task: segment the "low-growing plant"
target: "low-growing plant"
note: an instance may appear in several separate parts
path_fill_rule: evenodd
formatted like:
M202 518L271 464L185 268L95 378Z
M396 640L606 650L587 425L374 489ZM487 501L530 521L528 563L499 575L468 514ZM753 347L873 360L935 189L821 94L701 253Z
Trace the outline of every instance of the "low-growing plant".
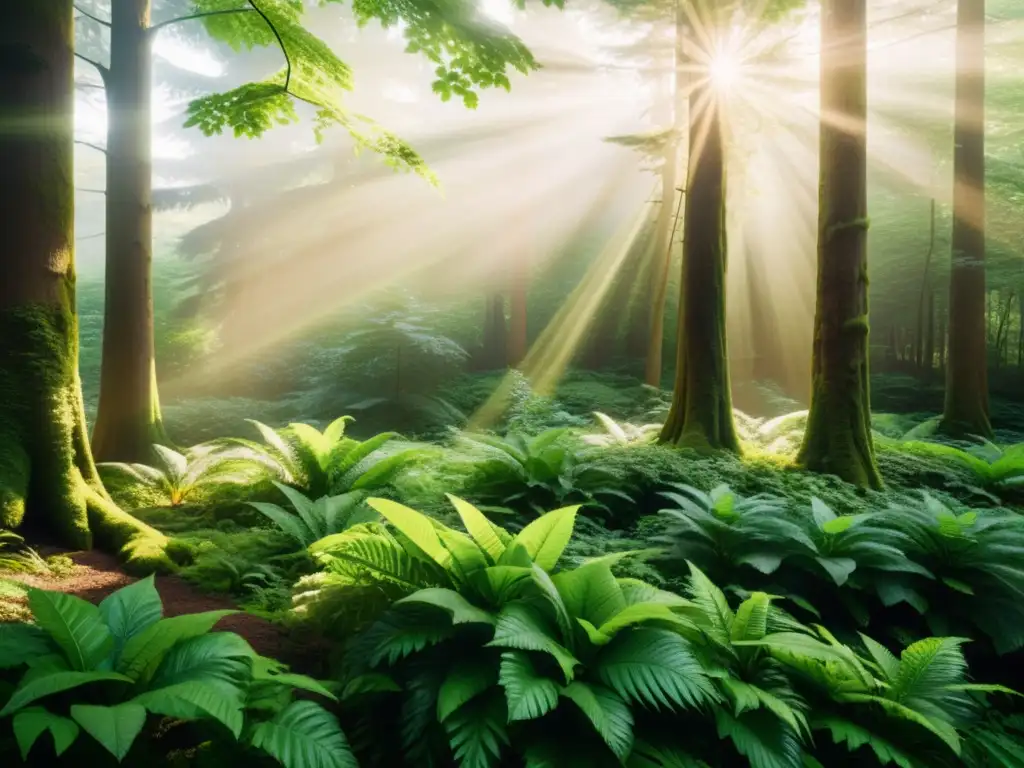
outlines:
M287 510L279 505L267 502L248 502L251 506L270 520L303 549L328 535L338 533L354 525L379 519L375 513L363 504L365 496L357 490L334 496L324 496L314 501L290 486L275 482L274 484L289 501L293 511Z
M355 762L335 717L312 700L293 700L293 691L300 690L334 700L332 692L316 680L288 672L284 665L256 654L244 639L231 632L211 632L219 620L234 611L214 611L163 618L161 601L151 577L115 591L97 606L75 596L29 588L27 597L34 623L0 624L0 667L7 669L28 667L0 711L0 719L9 717L22 759L40 760L45 752L67 760L100 747L120 763L137 749L145 752L144 736L153 736L151 716L219 725L224 731L214 730L215 740L268 754L288 768L354 768ZM45 732L51 735L49 746L38 741Z
M47 563L35 550L27 545L23 537L11 531L0 529L0 571L28 573L46 573L49 569Z
M604 433L584 435L582 439L585 443L600 447L615 446L627 446L653 443L656 439L663 425L656 423L638 425L627 422L618 422L601 412L593 413Z
M512 432L503 437L479 433L459 433L455 443L477 458L477 471L468 481L464 493L491 510L520 515L526 512L527 520L555 506L577 504L608 516L612 515L612 500L633 504L633 499L621 486L622 476L612 469L598 465L593 454L584 449L570 434L567 428L554 428L532 437Z
M153 506L160 505L178 507L201 499L204 493L217 485L250 483L266 472L267 468L242 457L219 450L218 443L208 443L195 446L184 453L159 445L152 447L159 467L136 463L105 463L97 465L104 476L123 475L139 486L132 492L141 493L149 499Z

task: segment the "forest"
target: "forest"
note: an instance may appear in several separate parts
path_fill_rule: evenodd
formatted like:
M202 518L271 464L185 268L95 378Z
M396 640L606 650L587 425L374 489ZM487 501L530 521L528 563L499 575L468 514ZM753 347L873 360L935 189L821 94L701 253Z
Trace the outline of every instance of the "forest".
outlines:
M0 759L5 766L255 766L305 768L1024 768L1024 4L1019 0L333 0L5 0L0 33Z

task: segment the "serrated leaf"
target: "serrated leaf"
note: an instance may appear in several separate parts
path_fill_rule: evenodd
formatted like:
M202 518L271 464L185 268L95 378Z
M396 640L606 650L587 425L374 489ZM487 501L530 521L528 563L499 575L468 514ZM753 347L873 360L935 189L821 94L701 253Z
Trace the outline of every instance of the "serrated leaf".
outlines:
M390 500L377 498L369 498L366 503L376 511L440 566L447 569L451 564L452 556L442 543L430 518L406 506Z
M548 713L557 706L559 692L558 685L550 679L539 674L527 652L514 650L502 653L499 675L499 682L505 692L509 721L536 719Z
M562 691L562 695L573 701L592 723L596 731L620 761L625 761L633 748L633 716L627 704L614 692L605 688L575 681Z
M452 751L460 768L497 768L503 747L509 743L506 726L507 715L502 696L490 696L476 706L463 707L443 723L449 736Z
M335 717L314 702L306 701L295 701L269 721L258 723L253 729L249 740L254 748L262 750L274 758L286 768L358 768L358 764Z
M440 689L437 702L437 719L441 723L465 704L492 687L498 681L492 664L477 660L456 662L445 678Z
M494 637L488 646L540 652L550 654L560 666L567 682L571 682L575 673L575 667L580 663L572 654L555 639L552 629L538 612L526 604L518 603L510 603L504 607L498 617Z

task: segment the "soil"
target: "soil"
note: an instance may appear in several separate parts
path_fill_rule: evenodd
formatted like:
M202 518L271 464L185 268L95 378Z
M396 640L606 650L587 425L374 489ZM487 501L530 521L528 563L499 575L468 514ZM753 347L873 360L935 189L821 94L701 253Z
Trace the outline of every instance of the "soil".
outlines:
M137 580L123 573L116 558L105 553L93 550L66 554L76 565L71 573L60 578L16 573L4 573L3 578L39 588L71 594L96 604L112 592ZM231 599L225 596L204 594L183 579L173 576L155 576L155 585L162 599L165 618L183 614L237 608ZM284 661L289 651L286 634L282 628L260 617L244 613L226 616L216 626L216 630L234 632L246 639L257 653ZM49 555L57 552L44 552L40 547L40 554Z

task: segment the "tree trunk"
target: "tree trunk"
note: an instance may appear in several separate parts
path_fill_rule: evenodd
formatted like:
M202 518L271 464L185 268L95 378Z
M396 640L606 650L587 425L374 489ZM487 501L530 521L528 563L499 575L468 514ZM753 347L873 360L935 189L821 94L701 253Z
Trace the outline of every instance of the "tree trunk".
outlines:
M1000 314L996 337L995 348L995 353L996 357L995 362L997 368L1001 368L1003 362L1005 349L1008 345L1009 327L1009 321L1016 295L1012 289L1008 295L1005 303Z
M689 165L684 208L684 236L675 382L671 408L661 435L661 441L702 450L741 451L733 420L726 334L726 269L727 263L725 162L720 105L709 84L691 91L689 110Z
M152 265L151 48L149 29L150 0L123 0L112 4L110 73L105 77L108 106L105 309L99 405L92 443L94 453L98 461L149 462L153 444L164 440L156 383L153 328Z
M529 263L527 257L523 252L512 267L512 282L509 299L510 309L510 324L507 355L508 366L513 368L519 366L526 357L528 350L528 311L527 307L529 280Z
M678 219L678 210L676 201L677 173L679 161L679 145L676 135L682 114L680 65L682 61L682 46L685 16L681 0L677 0L676 21L676 38L672 56L672 75L669 79L667 114L666 123L671 126L672 133L666 145L661 175L661 201L658 218L651 273L651 315L645 367L645 384L660 388L663 374L663 354L665 327L665 312L674 240Z
M944 412L941 422L942 430L954 436L978 435L989 438L993 435L989 417L986 334L985 221L985 114L984 103L985 81L985 59L984 46L985 0L960 0L958 4L957 33L957 63L954 152L954 193L949 318L949 345Z
M497 370L506 367L506 351L508 343L508 332L505 311L505 298L499 291L487 295L481 359L482 370Z
M930 381L934 370L935 346L935 312L934 291L929 291L927 302L927 314L926 333L923 354L923 370L926 381Z
M936 200L932 198L930 206L930 224L929 243L924 264L919 298L915 345L915 363L919 369L924 369L930 373L931 365L931 358L925 359L925 324L924 317L926 294L929 301L933 300L930 288L930 271L931 263L934 252L936 233Z
M817 299L813 353L812 397L806 432L797 462L809 470L832 474L861 487L880 488L881 480L875 460L870 421L867 267L866 131L867 103L866 81L867 41L865 0L824 0L822 11L821 56L821 113L829 118L821 120Z
M110 501L98 477L87 440L78 365L78 335L75 308L73 160L73 0L20 0L7 9L0 30L0 122L7 127L0 138L0 161L7 190L0 201L0 418L0 526L13 529L23 526L44 532L61 545L78 549L96 545L128 555L138 569L167 566L166 537L122 512Z

